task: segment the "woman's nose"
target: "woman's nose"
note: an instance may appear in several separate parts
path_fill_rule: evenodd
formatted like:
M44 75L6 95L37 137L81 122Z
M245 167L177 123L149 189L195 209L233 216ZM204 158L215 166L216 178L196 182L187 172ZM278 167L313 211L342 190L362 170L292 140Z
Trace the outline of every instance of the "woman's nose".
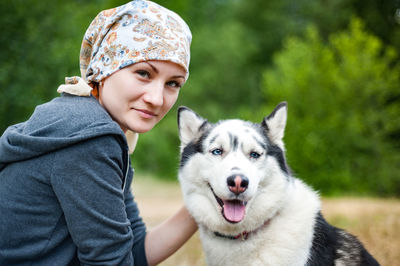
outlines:
M163 104L163 93L164 87L162 84L156 83L152 83L147 87L145 93L143 97L144 101L152 105L157 106L162 106Z

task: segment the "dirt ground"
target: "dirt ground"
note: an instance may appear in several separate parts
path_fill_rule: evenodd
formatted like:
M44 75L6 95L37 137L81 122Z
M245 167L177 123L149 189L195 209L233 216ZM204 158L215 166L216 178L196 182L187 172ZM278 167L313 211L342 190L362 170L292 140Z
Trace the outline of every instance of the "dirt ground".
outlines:
M379 261L381 265L388 266L400 265L400 199L384 199L347 197L345 198L323 198L322 211L329 222L334 225L345 229L358 237L374 257ZM175 183L161 182L148 177L135 177L132 188L142 216L146 223L149 230L167 218L180 208L183 204L179 185ZM205 261L204 256L198 235L197 233L176 253L160 265L163 266L188 266L205 265Z

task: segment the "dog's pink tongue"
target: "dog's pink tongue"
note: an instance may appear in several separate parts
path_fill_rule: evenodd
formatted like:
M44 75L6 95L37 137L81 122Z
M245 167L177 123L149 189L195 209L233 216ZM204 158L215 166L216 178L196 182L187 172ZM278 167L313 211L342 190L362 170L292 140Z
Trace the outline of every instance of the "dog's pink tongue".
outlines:
M245 206L243 203L243 202L235 200L236 201L228 201L224 200L223 203L224 201L223 213L225 218L229 221L235 223L239 222L244 219L245 213Z

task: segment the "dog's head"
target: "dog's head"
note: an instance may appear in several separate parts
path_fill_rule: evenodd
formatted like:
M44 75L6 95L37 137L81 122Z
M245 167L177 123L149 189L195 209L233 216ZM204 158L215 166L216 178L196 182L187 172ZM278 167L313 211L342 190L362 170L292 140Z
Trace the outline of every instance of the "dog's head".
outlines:
M180 107L178 111L178 124L181 142L181 157L179 177L186 206L198 223L214 231L229 234L234 234L246 230L253 230L275 215L286 196L286 188L290 177L289 170L285 161L283 139L287 115L287 103L280 103L269 116L265 117L260 124L239 120L226 120L213 124L186 107Z

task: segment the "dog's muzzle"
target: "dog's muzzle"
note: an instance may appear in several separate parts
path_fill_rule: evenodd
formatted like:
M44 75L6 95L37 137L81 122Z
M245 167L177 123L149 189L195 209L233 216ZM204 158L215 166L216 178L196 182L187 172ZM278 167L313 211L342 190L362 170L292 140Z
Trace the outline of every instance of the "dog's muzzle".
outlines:
M230 223L238 223L242 221L245 217L246 205L248 203L237 199L231 200L225 200L218 197L215 193L213 189L210 184L208 184L217 202L221 207L221 213L225 220L229 222ZM228 183L229 190L230 189L234 194L238 195L246 190L245 189L235 186L237 185L232 186L233 192L230 187ZM235 191L239 192L239 193L235 193ZM243 190L242 192L238 191Z

